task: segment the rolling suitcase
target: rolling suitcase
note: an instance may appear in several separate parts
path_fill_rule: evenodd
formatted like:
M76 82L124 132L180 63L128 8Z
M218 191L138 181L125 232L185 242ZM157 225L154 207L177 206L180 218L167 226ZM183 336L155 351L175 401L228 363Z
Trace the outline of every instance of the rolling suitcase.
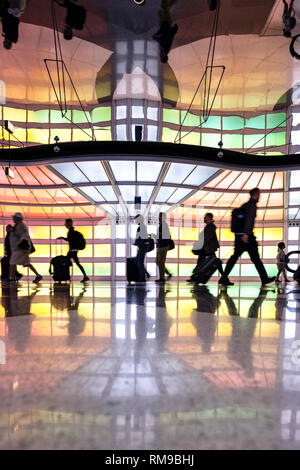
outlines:
M136 258L127 258L126 272L127 280L129 283L132 282L138 282L139 278L138 267L137 268Z
M49 273L51 274L54 281L69 281L70 279L70 266L72 266L72 264L69 258L61 255L62 256L57 256L53 258L52 259L50 263Z
M9 278L9 258L6 256L1 259L1 280L5 280Z
M205 258L201 262L195 269L191 277L191 280L195 283L200 283L205 284L219 267L221 264L221 260L219 259L214 255L210 255Z

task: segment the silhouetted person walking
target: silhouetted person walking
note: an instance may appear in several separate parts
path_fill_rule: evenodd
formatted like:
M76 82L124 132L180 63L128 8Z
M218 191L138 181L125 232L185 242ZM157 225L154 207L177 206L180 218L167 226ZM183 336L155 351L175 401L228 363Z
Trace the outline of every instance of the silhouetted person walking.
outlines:
M146 282L146 270L144 265L145 257L147 252L148 244L148 237L147 228L144 222L144 218L140 213L134 217L135 222L138 226L136 234L136 237L134 245L138 247L138 253L137 251L136 261L138 269L139 277L139 282Z
M159 18L159 30L151 37L159 43L160 51L160 58L162 63L168 62L168 54L172 46L173 39L176 34L178 30L178 26L176 23L173 27L170 12L170 10L174 4L175 4L176 0L161 0L161 7L158 14Z
M186 280L189 282L193 282L192 276L195 272L197 268L200 264L207 256L215 254L219 247L219 244L216 233L216 225L214 224L213 213L206 213L204 217L205 228L201 233L200 231L199 240L193 245L195 246L199 245L201 247L198 249L192 249L193 253L198 255L198 258L196 266L193 271L191 278ZM221 275L224 275L221 260L218 269Z
M166 221L166 214L161 212L159 214L159 221L158 234L154 236L157 240L156 263L159 269L159 279L154 282L165 283L165 274L167 274L169 279L173 276L165 266L166 260L167 252L170 247L170 242L171 238L170 231L168 225Z
M9 264L11 256L11 252L10 239L13 229L13 226L10 224L6 226L6 236L4 242L4 252L5 256L4 257L1 261L2 272L1 277L2 280L8 280L9 278ZM20 280L22 278L22 274L16 271L15 272L15 278L16 280Z
M15 281L15 274L17 265L22 265L29 268L36 276L33 282L38 283L43 277L39 274L30 261L29 255L32 251L33 246L28 232L28 228L23 221L23 217L21 213L18 212L13 215L13 220L15 224L11 233L10 238L11 255L10 259L9 278L9 282Z
M77 0L64 0L60 1L56 0L59 5L65 7L67 10L67 14L65 20L65 25L63 33L65 40L71 40L73 37L73 29L82 30L84 26L86 19L86 9L82 6L77 4Z
M80 232L76 231L73 225L73 219L65 219L65 226L68 230L68 233L67 237L57 237L57 239L66 240L69 244L69 250L66 256L71 260L73 260L78 267L82 273L84 277L80 282L86 282L90 280L86 273L83 267L80 263L78 257L78 250L83 248L79 246L82 242L83 236Z
M219 283L223 285L234 285L229 281L228 276L239 257L246 251L248 252L251 260L254 264L260 276L262 285L265 285L275 280L275 277L269 277L259 256L258 245L253 232L257 209L257 203L260 197L260 192L259 188L255 188L250 191L250 198L248 202L242 205L243 213L243 221L241 230L235 233L235 241L234 252L228 261L224 271L224 275L220 278Z

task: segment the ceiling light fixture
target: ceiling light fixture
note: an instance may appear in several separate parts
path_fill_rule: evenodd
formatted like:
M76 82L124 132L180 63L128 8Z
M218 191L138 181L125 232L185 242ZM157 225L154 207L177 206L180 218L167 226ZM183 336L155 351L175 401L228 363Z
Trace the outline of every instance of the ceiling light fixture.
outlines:
M145 0L133 0L135 4L139 5L140 6L144 5L145 4Z

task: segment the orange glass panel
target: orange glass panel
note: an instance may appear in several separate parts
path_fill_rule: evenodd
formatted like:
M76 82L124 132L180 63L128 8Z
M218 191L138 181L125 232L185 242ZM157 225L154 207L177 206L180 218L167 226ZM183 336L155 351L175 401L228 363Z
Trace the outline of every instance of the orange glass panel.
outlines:
M54 173L46 167L45 166L42 166L38 167L41 171L43 173L49 178L49 180L55 184L65 184L65 182Z
M18 171L20 175L24 181L26 185L39 185L39 182L33 175L30 171L30 166L28 169L25 167L18 167Z
M269 198L268 205L269 206L283 206L283 193L271 193Z
M53 181L38 167L30 167L30 171L41 185L48 185L53 184Z
M208 182L207 187L217 188L216 187L218 186L219 182L226 178L228 174L232 171L230 170L225 170L219 175L212 180L213 181Z
M269 189L271 188L274 176L274 172L267 172L265 173L264 173L259 183L258 187L261 189Z
M231 171L226 178L225 178L215 187L220 188L228 189L230 186L241 173L242 172L232 171Z
M244 184L245 184L251 175L251 173L249 172L242 172L238 177L236 181L235 181L231 184L230 189L236 189L238 190L243 189Z
M73 188L64 188L63 191L71 200L77 203L85 202L89 202L89 200L87 199L80 193Z
M249 179L245 184L243 189L245 189L250 190L258 186L258 184L262 176L262 173L255 173L257 172L253 173L252 174Z
M282 172L276 172L274 180L272 189L283 189L284 184L283 183L284 173Z

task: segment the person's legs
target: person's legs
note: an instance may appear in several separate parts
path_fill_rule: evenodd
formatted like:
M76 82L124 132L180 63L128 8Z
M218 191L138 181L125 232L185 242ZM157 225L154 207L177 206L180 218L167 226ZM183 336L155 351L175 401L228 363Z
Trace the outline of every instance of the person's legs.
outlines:
M145 251L139 248L138 251L136 258L137 265L139 274L139 281L141 282L145 282L145 272L144 261L146 253Z
M263 283L268 279L268 275L262 262L259 255L257 242L255 237L253 236L249 236L248 248L247 250L249 254L251 260L254 264L258 272L262 282Z
M228 276L235 264L238 259L247 248L246 243L242 242L241 237L237 236L235 240L235 244L234 251L233 255L230 257L226 265L224 272L224 276L228 277Z
M69 257L67 258L73 259L74 262L78 267L82 273L84 277L84 279L88 280L89 279L83 267L80 263L78 258L77 251L72 251L70 250L67 255Z
M160 273L160 279L164 279L164 276L166 272L169 274L168 270L167 270L165 265L167 253L168 247L162 247L161 250L160 267L159 265Z
M38 283L39 281L43 279L44 278L40 275L32 264L29 264L25 267L28 267L36 276L36 277L33 281L34 283Z
M15 277L16 265L10 265L9 268L9 279L14 279Z

